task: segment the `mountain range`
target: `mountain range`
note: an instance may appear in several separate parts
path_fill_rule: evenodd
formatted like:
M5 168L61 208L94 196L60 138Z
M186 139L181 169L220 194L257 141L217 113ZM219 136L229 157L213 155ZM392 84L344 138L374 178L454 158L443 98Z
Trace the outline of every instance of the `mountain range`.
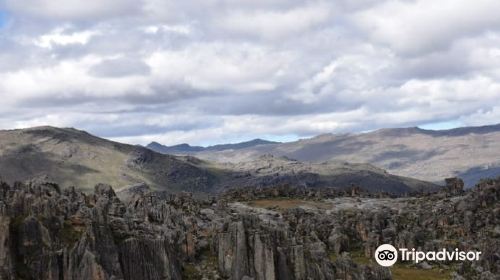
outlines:
M155 151L166 154L186 154L198 152L213 152L229 150L237 150L241 149L248 148L260 145L275 144L279 144L280 142L269 141L260 139L253 139L253 140L232 144L222 144L205 147L199 146L192 146L186 143L181 144L172 146L166 146L161 144L157 142L151 142L147 147Z
M72 128L60 128L44 126L25 129L0 131L0 177L7 182L35 180L55 182L64 188L75 186L85 191L90 190L98 183L105 183L114 186L118 191L145 184L155 190L171 192L187 191L198 193L212 193L234 188L258 188L285 185L309 188L333 187L338 188L349 188L356 186L366 190L391 192L397 194L435 190L438 186L429 182L393 175L384 170L368 164L329 162L322 163L302 162L281 156L261 155L247 161L223 163L199 159L189 155L177 156L159 153L144 147L119 143L97 137L86 132ZM237 145L224 145L217 148L203 149L207 152L226 152L272 146L281 144L257 140Z
M209 161L240 163L258 159L262 155L270 154L279 157L283 156L303 162L307 162L316 164L326 162L368 163L384 169L391 173L438 183L445 177L457 176L463 178L467 186L472 186L481 178L500 176L500 124L476 127L465 127L447 130L427 130L416 127L404 128L382 129L365 133L351 134L326 134L307 139L284 143L267 143L263 141L246 142L254 145L242 145L234 144L226 149L218 149L202 148L194 150L186 149L177 149L152 143L147 147L159 152L168 151L173 154L180 155L192 155Z

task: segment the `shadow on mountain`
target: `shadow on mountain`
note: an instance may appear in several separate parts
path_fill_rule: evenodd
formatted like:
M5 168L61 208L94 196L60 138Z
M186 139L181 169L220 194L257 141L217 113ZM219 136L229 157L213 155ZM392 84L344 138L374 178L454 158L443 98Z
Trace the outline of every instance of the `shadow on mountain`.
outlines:
M402 167L408 164L414 163L416 161L424 161L445 153L444 151L440 151L436 149L429 151L413 150L408 147L404 145L399 145L402 150L395 150L383 152L372 157L369 162L377 163L382 162L389 160L396 160L388 165L389 169Z
M145 178L159 186L168 187L168 191L210 192L217 179L215 175L205 169L200 168L195 165L187 162L195 161L198 159L188 158L186 163L170 155L160 154L144 147L136 146L130 154L126 164L131 169L140 171Z
M478 183L481 179L488 178L496 178L500 176L500 166L495 166L493 167L486 167L488 168L481 167L477 167L471 168L466 171L457 173L457 177L464 178L465 178L464 182L466 187L468 188L472 187Z
M10 182L28 180L38 176L47 175L58 183L63 183L72 176L77 177L93 173L97 174L100 171L85 166L60 160L55 160L59 157L53 153L41 151L38 147L32 144L24 145L14 150L9 151L0 158L0 175L3 180Z

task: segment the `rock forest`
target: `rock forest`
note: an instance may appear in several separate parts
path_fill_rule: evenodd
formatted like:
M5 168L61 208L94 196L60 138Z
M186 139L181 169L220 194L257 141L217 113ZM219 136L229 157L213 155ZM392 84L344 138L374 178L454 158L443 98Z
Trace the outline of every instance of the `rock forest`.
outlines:
M98 184L90 194L78 191L74 188L61 189L57 184L40 180L10 184L2 182L0 186L0 279L126 279L232 279L236 280L307 279L457 279L495 280L500 273L500 179L484 180L471 189L463 190L463 180L450 177L445 188L433 193L421 193L410 196L397 196L382 192L367 192L355 187L342 190L328 188L316 189L283 185L274 187L230 190L216 195L194 196L186 191L174 194L151 190L147 185L139 185L116 193L110 185ZM456 248L481 250L482 256L478 262L400 263L390 268L377 265L373 258L374 251L381 242L401 247L427 249Z

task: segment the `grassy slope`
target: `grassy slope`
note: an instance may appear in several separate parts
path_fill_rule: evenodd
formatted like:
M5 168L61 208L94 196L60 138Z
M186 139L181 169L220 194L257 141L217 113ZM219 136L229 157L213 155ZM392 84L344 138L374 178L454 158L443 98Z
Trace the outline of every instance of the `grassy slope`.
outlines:
M147 154L144 162L130 164L130 159L137 155L133 154L140 148L110 141L93 136L85 132L72 129L64 129L49 127L41 127L23 130L0 131L0 177L9 182L16 180L23 181L37 176L46 175L51 179L65 187L72 186L77 186L84 190L91 189L98 183L108 183L118 189L122 187L140 182L146 182L154 188L179 191L188 186L196 186L192 180L200 179L209 180L216 180L214 176L193 164L171 156L156 154L151 155Z

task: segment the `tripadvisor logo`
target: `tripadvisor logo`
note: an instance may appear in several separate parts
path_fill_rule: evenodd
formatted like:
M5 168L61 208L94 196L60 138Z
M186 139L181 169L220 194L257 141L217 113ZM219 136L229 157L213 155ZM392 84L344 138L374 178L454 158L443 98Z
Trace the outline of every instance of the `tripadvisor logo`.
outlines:
M375 252L375 259L379 265L386 267L389 267L395 264L398 258L398 253L395 247L389 244L383 244L378 247Z
M417 263L424 261L478 261L482 252L476 251L460 251L457 249L450 251L443 249L439 251L427 251L429 252L418 251L414 249L399 248L399 251L393 246L389 244L382 244L376 250L374 256L377 263L382 266L389 267L395 264L398 260L403 261L411 261Z

